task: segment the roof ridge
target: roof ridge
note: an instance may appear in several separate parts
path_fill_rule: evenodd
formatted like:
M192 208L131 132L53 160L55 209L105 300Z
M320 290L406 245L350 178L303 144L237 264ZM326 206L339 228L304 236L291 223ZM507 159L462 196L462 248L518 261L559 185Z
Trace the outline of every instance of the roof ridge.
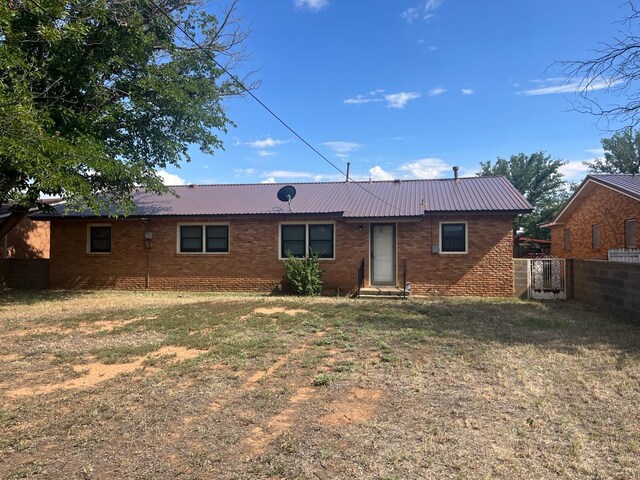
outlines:
M491 179L496 178L507 178L502 175L488 175L486 176L474 176L454 178L443 178L421 179L416 178L408 179L378 180L364 180L360 181L352 180L348 182L342 181L327 181L323 182L307 181L276 182L270 183L252 183L248 182L242 183L212 183L196 184L198 183L179 185L165 185L170 188L186 188L203 187L226 186L251 186L288 185L292 184L305 185L323 185L356 183L365 185L372 184L401 183L432 182L462 181Z

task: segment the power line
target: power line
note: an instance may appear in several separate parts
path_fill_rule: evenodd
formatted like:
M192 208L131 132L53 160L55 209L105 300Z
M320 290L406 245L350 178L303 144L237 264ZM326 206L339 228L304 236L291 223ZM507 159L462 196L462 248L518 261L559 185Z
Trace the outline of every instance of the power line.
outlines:
M161 7L153 0L145 0L154 7L178 30L197 48L205 54L245 92L250 96L262 107L282 125L317 155L342 175L346 177L346 173L319 151L262 101L223 65L219 62L211 52L206 49L178 23ZM400 212L404 211L399 207L395 206L364 187L360 182L354 181L353 183L370 195L386 205ZM28 0L46 14L49 13L35 0Z

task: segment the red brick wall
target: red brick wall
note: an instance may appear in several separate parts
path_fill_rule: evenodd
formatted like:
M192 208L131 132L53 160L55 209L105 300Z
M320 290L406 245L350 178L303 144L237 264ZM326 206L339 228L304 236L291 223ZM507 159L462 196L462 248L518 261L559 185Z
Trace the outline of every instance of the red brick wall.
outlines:
M640 202L632 198L597 184L592 193L584 199L565 224L557 226L551 228L551 254L556 257L569 258L583 258L606 259L608 248L625 248L624 220L635 218L640 224ZM592 249L592 228L593 224L600 224L600 249ZM564 244L564 229L569 229L571 233L571 249L565 251ZM636 245L640 245L640 225L637 225L637 234Z
M278 259L278 219L232 219L221 221L230 225L230 254L177 254L177 219L149 219L148 227L141 219L122 219L99 222L64 220L52 222L51 237L50 283L52 288L98 288L143 289L148 287L154 289L270 292L275 290L284 277L284 267ZM407 258L409 270L408 279L415 294L454 295L513 295L512 232L511 216L486 216L481 217L441 217L397 224L397 269L398 287L402 282L402 259ZM365 273L368 285L369 265L369 225L335 220L335 260L321 261L325 286L328 292L350 293L356 286L358 264L363 257L366 263ZM439 241L438 222L443 219L468 221L469 254L463 255L440 255L431 253L431 246ZM91 223L110 223L112 227L112 254L87 254L87 225ZM148 229L153 232L153 247L147 251L144 245L144 232ZM192 218L189 222L206 222L212 220Z

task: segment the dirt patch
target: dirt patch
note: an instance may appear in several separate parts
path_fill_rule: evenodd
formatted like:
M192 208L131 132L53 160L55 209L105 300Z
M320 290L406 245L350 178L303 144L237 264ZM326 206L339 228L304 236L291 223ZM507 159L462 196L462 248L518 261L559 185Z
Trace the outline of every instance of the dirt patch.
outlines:
M252 313L240 317L241 322L242 321L246 320L255 314L264 315L274 315L282 313L290 316L294 316L299 314L308 313L309 311L305 309L289 309L285 307L260 307L255 309L254 309Z
M143 364L147 359L167 356L171 357L170 364L198 357L203 351L181 347L165 346L156 351L150 353L131 362L118 364L112 364L92 363L73 366L73 370L82 376L58 383L25 387L8 391L6 396L13 398L49 393L59 389L91 388L123 374L129 374L141 369L143 373L155 372L159 368L147 367Z
M300 404L307 402L313 397L316 392L316 388L306 387L299 387L288 401L292 406L286 409L269 419L264 428L261 425L254 428L249 436L245 440L245 444L251 454L261 454L265 452L267 447L277 438L286 433L292 428L299 413Z
M328 408L331 412L321 418L321 422L327 425L336 426L340 426L352 423L361 423L373 417L378 407L379 401L383 394L382 390L354 388L349 392L344 400L331 403Z
M89 322L80 322L76 327L68 327L48 325L44 326L38 326L9 333L2 336L6 338L11 336L22 337L47 334L92 334L106 332L110 332L116 329L136 322L145 319L154 319L158 316L152 316L138 317L126 320L103 321Z
M0 355L0 362L9 363L18 360L20 357L20 355L16 354L9 354L5 355Z

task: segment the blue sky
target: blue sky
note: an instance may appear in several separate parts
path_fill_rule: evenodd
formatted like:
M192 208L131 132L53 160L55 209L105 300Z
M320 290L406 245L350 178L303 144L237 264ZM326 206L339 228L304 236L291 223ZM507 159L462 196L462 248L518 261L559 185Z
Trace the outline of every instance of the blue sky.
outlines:
M474 175L481 161L541 150L570 163L563 169L568 179L578 181L586 174L581 162L602 155L600 139L612 135L588 115L572 111L566 80L553 61L591 58L601 42L609 41L621 27L615 23L626 12L618 0L497 0L486 2L464 0L240 0L239 9L243 25L251 31L245 47L249 57L238 72L257 70L255 77L263 83L254 93L302 136L344 171L349 161L353 179L434 178L451 177L451 166L459 165L463 176ZM221 136L226 148L209 157L194 149L192 162L164 172L168 184L291 182L344 180L343 176L309 149L249 97L225 100L225 108L237 126Z

